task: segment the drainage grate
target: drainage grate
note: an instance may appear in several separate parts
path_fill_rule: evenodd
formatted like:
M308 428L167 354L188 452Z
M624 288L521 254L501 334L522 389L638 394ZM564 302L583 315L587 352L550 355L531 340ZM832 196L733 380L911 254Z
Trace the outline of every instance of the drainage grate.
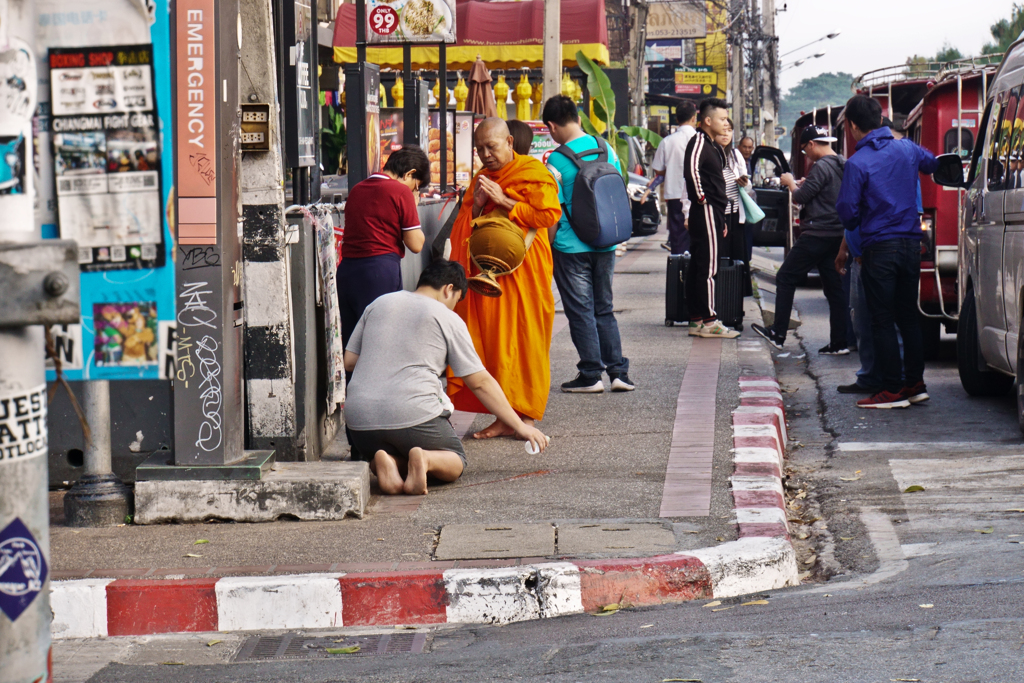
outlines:
M247 639L233 661L237 662L294 659L372 656L402 653L422 654L426 643L427 633L423 632L312 638L300 635L290 634L279 636L254 636ZM347 648L356 646L360 648L357 653L333 655L327 652L328 648Z

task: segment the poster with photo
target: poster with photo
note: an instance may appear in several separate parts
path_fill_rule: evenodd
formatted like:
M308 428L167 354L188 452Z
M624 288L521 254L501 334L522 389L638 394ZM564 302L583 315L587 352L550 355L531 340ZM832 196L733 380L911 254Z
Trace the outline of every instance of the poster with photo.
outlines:
M160 153L153 79L152 47L148 45L83 48L52 48L49 52L51 92L51 115L50 124L60 237L78 241L79 261L83 271L160 267L165 262L160 181Z
M158 339L158 321L155 302L111 302L93 304L94 341L93 350L95 364L100 367L121 366L156 365L158 361L159 350Z
M456 39L456 0L366 0L366 36L368 44L403 43L454 43Z

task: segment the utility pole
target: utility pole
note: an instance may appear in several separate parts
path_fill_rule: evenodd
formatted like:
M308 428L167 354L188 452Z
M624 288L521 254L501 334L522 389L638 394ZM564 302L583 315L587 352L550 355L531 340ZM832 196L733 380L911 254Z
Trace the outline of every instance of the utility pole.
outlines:
M627 57L627 70L630 101L628 123L639 127L643 121L644 93L644 76L646 37L646 24L649 11L649 6L646 0L631 0L630 7L630 18L629 45Z
M743 52L744 46L742 22L736 22L737 27L733 41L732 70L732 84L733 118L736 125L736 132L739 136L737 142L743 138L746 133L745 120L745 95L746 85L745 81ZM745 6L744 0L739 0L732 6L737 15L743 13Z
M763 144L760 99L761 77L760 73L763 60L760 43L761 35L761 24L759 14L758 0L750 0L749 36L751 55L751 69L749 90L750 96L750 107L752 111L752 135L757 145Z
M543 94L545 98L549 98L560 93L560 84L562 65L562 52L560 32L560 0L544 0L544 28L543 51Z
M0 195L0 327L0 683L26 683L50 680L49 528L47 390L45 378L44 326L79 323L79 272L76 243L62 240L40 240L34 218L32 119L37 102L36 0L0 0L4 40L0 54L7 78L0 88L4 107L0 107L0 135L15 147L6 194Z
M764 101L764 116L765 122L764 145L776 146L775 129L777 125L778 85L777 57L778 47L777 38L775 34L775 0L763 0L764 24L764 47L766 75L766 91Z

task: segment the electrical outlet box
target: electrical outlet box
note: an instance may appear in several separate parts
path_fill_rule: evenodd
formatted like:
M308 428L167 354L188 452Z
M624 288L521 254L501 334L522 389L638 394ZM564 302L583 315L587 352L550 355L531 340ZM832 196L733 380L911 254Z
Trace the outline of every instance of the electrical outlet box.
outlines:
M269 125L270 117L270 105L265 103L244 103L240 104L242 114L241 129L241 151L246 152L264 152L269 151L270 131Z

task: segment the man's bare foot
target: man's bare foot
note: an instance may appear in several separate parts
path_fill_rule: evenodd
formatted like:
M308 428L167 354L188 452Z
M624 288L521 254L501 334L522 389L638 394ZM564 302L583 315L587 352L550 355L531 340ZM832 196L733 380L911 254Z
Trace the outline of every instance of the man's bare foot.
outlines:
M485 429L473 434L473 439L487 439L505 436L513 436L515 433L513 429L497 418L493 423Z
M403 492L404 483L398 469L395 459L383 450L378 450L375 454L374 462L379 485L383 493L390 495L395 495Z
M402 489L405 494L410 495L425 495L427 492L427 466L426 457L422 448L418 447L414 447L409 451L408 462L408 475Z

